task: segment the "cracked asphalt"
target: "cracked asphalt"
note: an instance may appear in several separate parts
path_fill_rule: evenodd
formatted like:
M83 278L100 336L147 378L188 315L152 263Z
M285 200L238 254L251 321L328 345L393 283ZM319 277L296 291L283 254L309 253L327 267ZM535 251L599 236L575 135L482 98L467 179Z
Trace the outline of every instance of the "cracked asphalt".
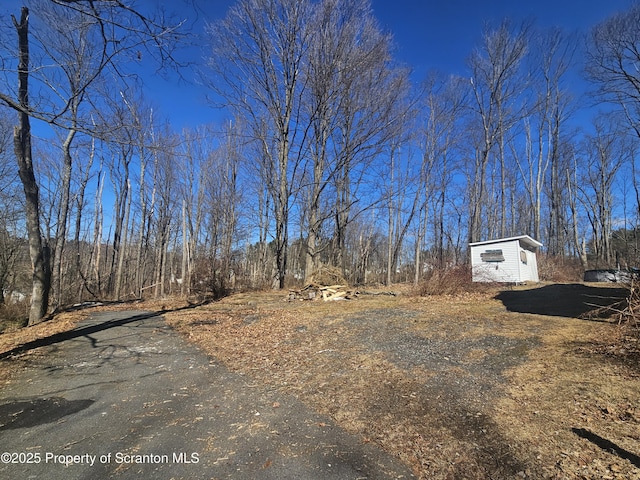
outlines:
M161 316L143 311L96 312L70 332L33 346L43 354L30 356L30 348L19 348L1 362L13 362L20 369L0 392L0 478L42 479L127 479L131 478L176 479L390 479L413 478L409 469L397 459L339 428L327 417L315 413L295 398L278 393L275 389L228 370L182 338L167 325Z

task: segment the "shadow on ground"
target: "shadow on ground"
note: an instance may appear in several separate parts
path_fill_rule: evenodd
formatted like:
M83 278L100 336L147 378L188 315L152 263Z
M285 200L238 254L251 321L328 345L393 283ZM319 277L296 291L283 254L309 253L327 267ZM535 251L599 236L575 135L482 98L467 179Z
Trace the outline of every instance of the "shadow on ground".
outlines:
M13 401L0 405L0 430L30 428L41 424L54 422L59 420L68 415L73 414L88 407L94 403L92 399L70 400L60 397L52 397L50 398L35 398L19 401Z
M0 353L0 360L27 352L37 348L52 345L75 338L89 335L93 333L120 326L130 323L162 315L169 312L173 312L187 309L191 309L209 303L207 302L197 303L173 309L168 309L155 312L146 312L123 318L85 326L62 332L21 344L8 351Z
M580 284L556 284L533 289L504 291L498 294L495 298L501 301L509 311L523 313L569 317L576 318L604 306L610 306L625 299L628 295L628 290L624 288L599 287Z
M613 442L594 433L586 429L573 427L572 432L580 437L588 440L598 446L602 449L623 459L629 460L632 464L638 468L640 468L640 456L637 455L619 446Z

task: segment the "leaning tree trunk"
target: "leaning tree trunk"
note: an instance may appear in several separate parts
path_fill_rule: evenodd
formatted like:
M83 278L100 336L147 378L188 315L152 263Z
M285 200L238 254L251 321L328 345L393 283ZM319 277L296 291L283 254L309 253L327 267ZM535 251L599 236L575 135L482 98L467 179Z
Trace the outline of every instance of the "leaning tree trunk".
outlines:
M18 165L19 173L25 195L26 223L30 256L32 264L32 295L31 299L28 324L33 325L41 322L45 315L48 307L48 300L51 283L51 272L49 266L48 246L43 242L40 225L39 200L39 191L33 168L28 93L29 57L28 28L28 9L24 6L21 11L21 18L19 23L13 16L13 22L17 32L19 51L18 80L18 98L20 107L19 118L19 125L14 128L14 151Z

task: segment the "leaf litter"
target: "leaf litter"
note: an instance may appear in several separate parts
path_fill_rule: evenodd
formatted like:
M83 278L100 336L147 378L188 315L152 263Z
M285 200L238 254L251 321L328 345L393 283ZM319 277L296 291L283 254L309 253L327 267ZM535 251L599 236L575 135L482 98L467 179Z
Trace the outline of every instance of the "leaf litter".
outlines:
M338 425L367 442L372 442L409 464L419 479L479 478L629 479L640 478L640 466L633 455L640 454L639 426L640 382L637 362L615 363L603 352L588 350L614 340L620 329L612 323L509 312L488 293L437 297L369 296L346 302L286 302L276 293L240 294L199 308L167 314L168 321L227 367L294 396L318 412L330 415ZM617 455L578 435L581 428L611 442L630 455Z

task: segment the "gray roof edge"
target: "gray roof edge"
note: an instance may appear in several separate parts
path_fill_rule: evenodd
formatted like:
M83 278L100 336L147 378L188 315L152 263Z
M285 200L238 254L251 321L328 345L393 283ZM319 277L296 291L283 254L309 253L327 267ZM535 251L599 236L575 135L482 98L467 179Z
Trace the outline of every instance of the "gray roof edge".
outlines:
M469 246L475 246L492 244L497 243L501 243L510 241L521 240L530 245L536 247L540 247L544 245L528 235L521 235L519 236L508 237L491 240L469 243Z

